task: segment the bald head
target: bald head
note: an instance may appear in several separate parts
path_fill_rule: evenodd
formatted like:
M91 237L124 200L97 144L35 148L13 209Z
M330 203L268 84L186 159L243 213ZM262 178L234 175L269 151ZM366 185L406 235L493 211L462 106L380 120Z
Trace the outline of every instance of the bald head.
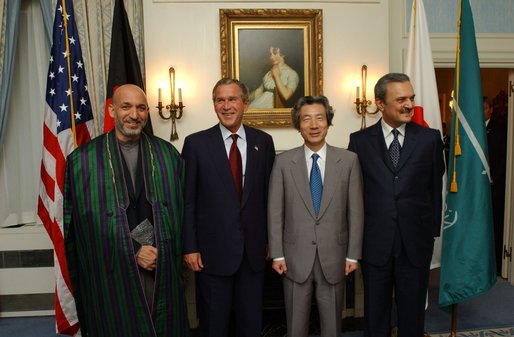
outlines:
M149 110L146 96L143 90L138 86L131 84L126 84L119 87L113 94L112 103L109 108L109 112L115 121L115 132L118 139L125 142L132 141L137 141L140 137L142 131L147 122Z
M145 98L144 99L146 103L146 95L144 91L138 86L133 84L125 84L120 86L119 86L114 92L112 100L113 104L118 104L118 100L122 97L123 97L128 94L131 95L141 95Z

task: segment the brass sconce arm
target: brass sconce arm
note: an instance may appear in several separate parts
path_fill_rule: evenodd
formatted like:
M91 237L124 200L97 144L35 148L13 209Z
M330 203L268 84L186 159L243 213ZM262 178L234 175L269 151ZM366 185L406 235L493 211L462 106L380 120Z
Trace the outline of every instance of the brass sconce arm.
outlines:
M185 106L182 101L182 92L180 87L178 90L178 106L175 102L175 71L173 67L169 67L169 71L170 85L171 103L165 106L163 105L161 97L161 88L158 89L158 104L156 107L158 110L159 116L164 120L171 120L172 122L170 138L170 141L178 140L178 134L176 128L176 120L181 118L183 114L183 110ZM168 113L165 112L168 111Z
M359 94L360 91L358 86L357 88L356 102L355 100L354 104L356 105L356 109L357 113L361 116L361 129L366 128L366 115L374 115L378 113L379 109L378 110L378 106L375 111L368 111L368 107L370 107L373 101L366 99L366 92L367 70L367 66L363 65L361 68L361 72L362 94L362 99Z

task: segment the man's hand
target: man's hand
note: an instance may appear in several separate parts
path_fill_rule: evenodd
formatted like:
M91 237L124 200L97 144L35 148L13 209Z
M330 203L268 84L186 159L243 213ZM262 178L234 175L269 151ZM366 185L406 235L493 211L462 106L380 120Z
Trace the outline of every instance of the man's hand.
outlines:
M199 252L194 252L196 253L184 254L183 256L184 262L187 264L188 268L195 272L201 271L202 270L204 266L202 262L201 256Z
M358 262L354 262L346 261L345 270L345 276L347 276L352 272L358 269Z
M283 259L281 260L273 261L272 266L273 269L280 275L287 273L287 268L286 264L285 259Z
M136 260L138 265L142 268L147 270L152 271L156 268L156 264L158 252L156 248L152 246L148 245L143 245L140 249L136 255Z

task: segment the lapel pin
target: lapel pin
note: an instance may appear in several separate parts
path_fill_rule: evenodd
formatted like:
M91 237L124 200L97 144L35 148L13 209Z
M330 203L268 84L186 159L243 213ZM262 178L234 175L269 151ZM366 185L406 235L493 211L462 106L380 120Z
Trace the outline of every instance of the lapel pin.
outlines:
M259 151L259 149L257 145L255 145L254 148L256 151Z

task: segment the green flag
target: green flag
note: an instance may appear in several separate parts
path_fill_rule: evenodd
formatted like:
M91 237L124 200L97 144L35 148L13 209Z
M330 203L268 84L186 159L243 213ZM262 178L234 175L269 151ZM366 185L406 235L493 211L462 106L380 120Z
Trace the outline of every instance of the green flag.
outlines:
M454 98L452 114L450 153L448 176L449 183L444 220L439 299L439 307L445 307L471 299L486 292L494 285L496 278L492 216L492 208L486 134L485 129L480 71L472 13L469 0L461 0L460 4Z

